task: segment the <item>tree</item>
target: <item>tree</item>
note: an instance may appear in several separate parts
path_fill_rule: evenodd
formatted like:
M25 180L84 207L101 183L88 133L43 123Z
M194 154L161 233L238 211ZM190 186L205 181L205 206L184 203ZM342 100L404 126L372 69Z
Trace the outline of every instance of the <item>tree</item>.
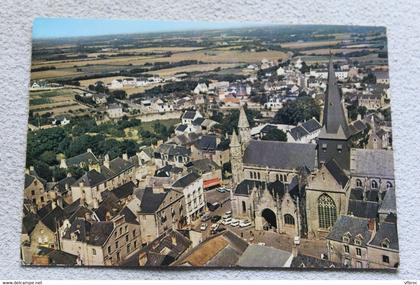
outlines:
M51 181L52 176L52 172L49 166L49 165L42 161L35 161L33 165L34 167L35 172L42 178L43 178L48 181Z
M47 164L51 166L58 163L57 162L56 155L54 151L52 151L48 150L50 151L45 151L40 155L39 159Z
M122 100L125 99L127 96L126 91L122 90L116 90L112 92L113 97L116 97L114 98Z
M310 119L314 117L318 120L320 116L320 107L316 103L314 99L310 97L305 96L303 97L298 97L295 101L290 101L281 109L277 113L274 118L273 122L276 123L283 124L296 125L300 122L303 122Z
M286 133L281 130L280 130L276 128L271 130L262 138L263 140L276 141L283 141L283 142L287 141L287 137Z

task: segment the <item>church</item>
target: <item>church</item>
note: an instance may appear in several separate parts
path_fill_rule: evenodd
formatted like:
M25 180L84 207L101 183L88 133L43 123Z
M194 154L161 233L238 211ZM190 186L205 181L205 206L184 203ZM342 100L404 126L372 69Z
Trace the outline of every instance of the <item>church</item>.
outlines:
M332 60L330 60L328 68L328 85L325 96L321 131L315 143L298 143L252 140L250 134L250 127L244 109L240 108L240 115L238 125L238 135L234 130L231 137L230 147L232 171L232 177L234 188L231 194L233 216L253 221L257 230L271 230L293 236L302 236L310 238L320 238L325 237L339 216L347 214L350 189L350 165L351 133L336 78Z

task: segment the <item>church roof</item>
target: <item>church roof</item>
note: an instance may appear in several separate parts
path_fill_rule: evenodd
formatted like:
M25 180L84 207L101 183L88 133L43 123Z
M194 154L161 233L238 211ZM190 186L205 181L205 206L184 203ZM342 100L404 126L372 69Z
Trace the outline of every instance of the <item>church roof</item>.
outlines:
M240 114L238 124L238 128L249 128L249 123L244 109L242 105L240 109Z
M235 130L233 130L231 138L230 146L240 146L238 137Z
M333 65L332 60L330 59L328 71L328 84L327 91L325 95L324 106L324 110L323 127L320 134L319 138L334 139L347 139L351 136L351 132L348 125L344 110L335 75L335 71Z
M316 148L316 144L294 143L271 141L263 141L251 140L244 153L243 160L244 164L280 169L296 169L306 166L308 169L313 170L315 166Z
M352 175L357 176L379 177L386 178L394 178L394 170L393 155L393 151L388 150L372 149L351 149L350 158L350 171Z
M325 166L337 182L344 188L347 183L349 179L347 176L334 159L332 159L325 164Z

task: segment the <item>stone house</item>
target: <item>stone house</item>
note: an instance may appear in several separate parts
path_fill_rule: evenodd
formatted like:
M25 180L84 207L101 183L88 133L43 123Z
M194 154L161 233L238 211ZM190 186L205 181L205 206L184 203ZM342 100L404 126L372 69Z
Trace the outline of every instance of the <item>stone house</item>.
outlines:
M142 244L148 244L159 236L168 229L180 229L187 224L185 200L182 191L171 189L163 189L155 187L155 188L148 187L138 192L136 195L141 202L140 207L137 212L139 222L140 222L142 237Z

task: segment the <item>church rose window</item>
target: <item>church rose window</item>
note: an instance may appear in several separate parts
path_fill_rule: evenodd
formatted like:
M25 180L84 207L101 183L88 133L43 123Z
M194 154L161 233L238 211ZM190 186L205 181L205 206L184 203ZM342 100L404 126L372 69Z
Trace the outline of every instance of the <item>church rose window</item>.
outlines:
M325 194L324 194L319 197L318 202L318 208L319 226L320 228L327 229L331 227L335 222L337 218L337 211L336 206L334 202L331 197Z

